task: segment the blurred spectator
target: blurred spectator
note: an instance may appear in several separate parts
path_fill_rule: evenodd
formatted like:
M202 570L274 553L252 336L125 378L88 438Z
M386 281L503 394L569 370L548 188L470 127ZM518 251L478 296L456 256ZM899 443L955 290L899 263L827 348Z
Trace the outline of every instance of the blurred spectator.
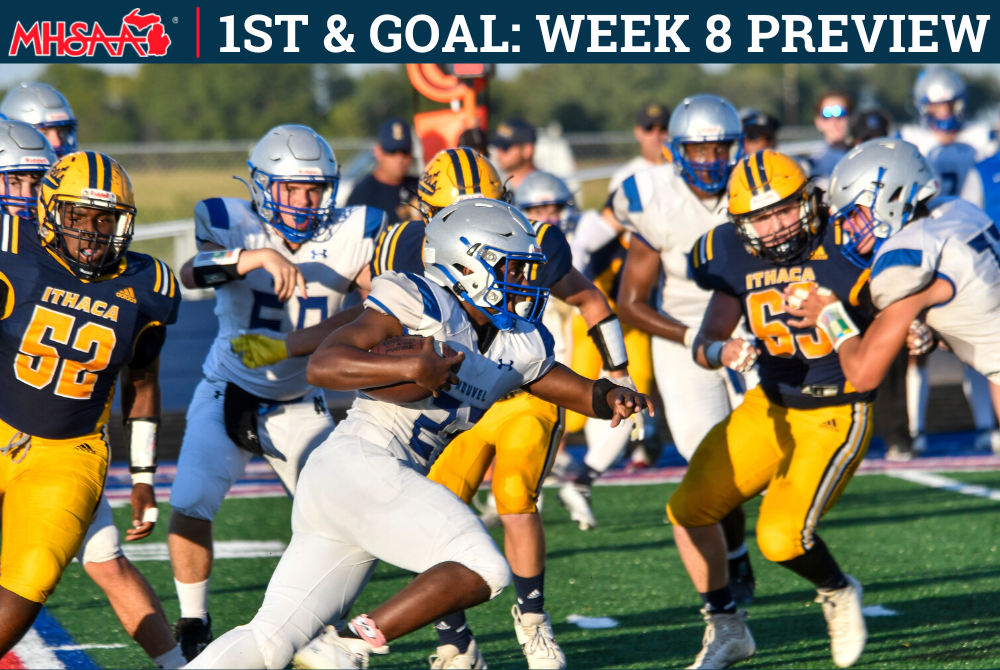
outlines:
M522 120L512 119L499 124L495 133L489 138L489 144L494 148L497 165L509 180L509 188L517 189L526 176L537 169L534 163L535 147L537 136L534 126Z
M775 117L752 108L748 108L740 111L740 116L744 139L744 150L746 154L754 153L766 149L775 149L777 142L777 132L781 125L780 121Z
M881 110L871 110L864 112L858 112L850 120L847 144L850 149L869 140L888 136L891 124L890 120Z
M846 152L846 143L848 128L848 119L853 107L852 101L847 94L836 91L827 91L818 99L815 109L814 124L822 135L826 144L824 149L810 157L811 173L812 177L829 177L833 169Z
M640 148L640 154L614 172L609 182L608 192L612 194L625 179L639 171L664 162L665 143L668 138L668 130L670 115L670 109L665 105L654 103L650 103L645 105L638 111L633 131Z
M480 128L473 128L465 131L461 134L458 140L458 146L468 147L473 149L484 156L488 156L488 143L486 135Z
M376 164L374 171L356 185L347 201L347 205L365 205L377 208L386 212L390 224L414 217L415 213L409 204L415 196L418 186L418 179L407 174L413 162L413 143L409 125L401 119L394 118L385 122L379 130L377 143L374 149Z

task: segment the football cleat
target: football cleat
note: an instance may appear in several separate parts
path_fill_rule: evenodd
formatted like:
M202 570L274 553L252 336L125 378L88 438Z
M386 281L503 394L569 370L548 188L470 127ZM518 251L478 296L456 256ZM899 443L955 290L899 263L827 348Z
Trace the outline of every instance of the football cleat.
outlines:
M818 591L816 602L821 603L831 641L831 652L834 663L839 667L846 668L854 664L863 652L867 637L867 631L862 609L862 600L863 590L857 579L845 574L848 585L840 589L829 591Z
M179 618L175 625L175 638L180 645L182 653L189 663L202 652L213 640L211 628L211 617L207 614L207 622L202 622L201 618Z
M517 605L513 605L511 612L514 619L514 628L517 639L527 660L529 669L547 669L560 670L568 667L565 655L555 640L550 618L547 613L522 613Z
M388 654L389 646L374 647L365 640L349 637L341 637L334 626L327 625L323 632L295 654L292 661L292 668L301 669L368 669L370 654Z
M736 603L748 603L752 602L754 598L756 585L755 578L748 554L745 554L737 559L733 559L729 561L729 569L730 575L729 586Z
M561 487L559 493L559 500L570 514L571 519L579 524L580 530L586 530L596 527L597 523L590 504L591 491L589 486L581 485L569 481Z
M746 611L740 610L732 614L708 612L703 608L701 612L707 625L703 638L703 647L689 669L718 669L727 668L754 655L756 651L755 642L745 622L747 615Z
M429 656L430 670L446 670L450 669L461 670L485 670L487 665L473 638L465 653L460 653L456 646L450 644L439 646L436 654Z
M473 497L473 506L478 510L480 519L487 529L499 528L502 524L500 517L497 510L496 499L491 491L487 496L485 503L480 501L478 497Z

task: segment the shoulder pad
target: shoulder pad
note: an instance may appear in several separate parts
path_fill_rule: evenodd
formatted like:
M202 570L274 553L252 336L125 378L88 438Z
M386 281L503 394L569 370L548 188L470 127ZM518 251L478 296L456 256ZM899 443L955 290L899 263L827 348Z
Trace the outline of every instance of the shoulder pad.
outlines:
M167 325L175 323L181 297L179 283L169 266L163 261L148 255L130 251L127 256L129 267L134 264L138 266L134 273L128 271L114 281L123 285L116 295L121 299L138 304L141 311L154 320Z
M438 331L441 327L444 316L441 305L431 286L425 279L414 274L390 271L373 278L371 291L364 304L366 308L372 308L399 320L407 334L428 336Z

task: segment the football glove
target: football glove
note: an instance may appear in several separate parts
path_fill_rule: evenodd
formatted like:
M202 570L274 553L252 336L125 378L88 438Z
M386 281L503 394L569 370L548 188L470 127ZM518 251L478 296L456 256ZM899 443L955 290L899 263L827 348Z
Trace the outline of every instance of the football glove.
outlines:
M244 333L231 339L231 346L234 353L242 355L242 362L248 368L253 369L281 362L289 357L286 340L257 333Z
M937 344L934 331L924 322L916 318L908 328L907 343L910 355L917 356L925 355L933 350Z

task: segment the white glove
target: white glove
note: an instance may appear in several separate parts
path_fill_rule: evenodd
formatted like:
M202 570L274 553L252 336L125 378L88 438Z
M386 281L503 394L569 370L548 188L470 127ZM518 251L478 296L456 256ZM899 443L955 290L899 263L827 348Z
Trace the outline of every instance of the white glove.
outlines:
M925 355L934 349L935 343L934 330L924 322L916 318L909 326L907 337L907 344L910 355L917 356Z

